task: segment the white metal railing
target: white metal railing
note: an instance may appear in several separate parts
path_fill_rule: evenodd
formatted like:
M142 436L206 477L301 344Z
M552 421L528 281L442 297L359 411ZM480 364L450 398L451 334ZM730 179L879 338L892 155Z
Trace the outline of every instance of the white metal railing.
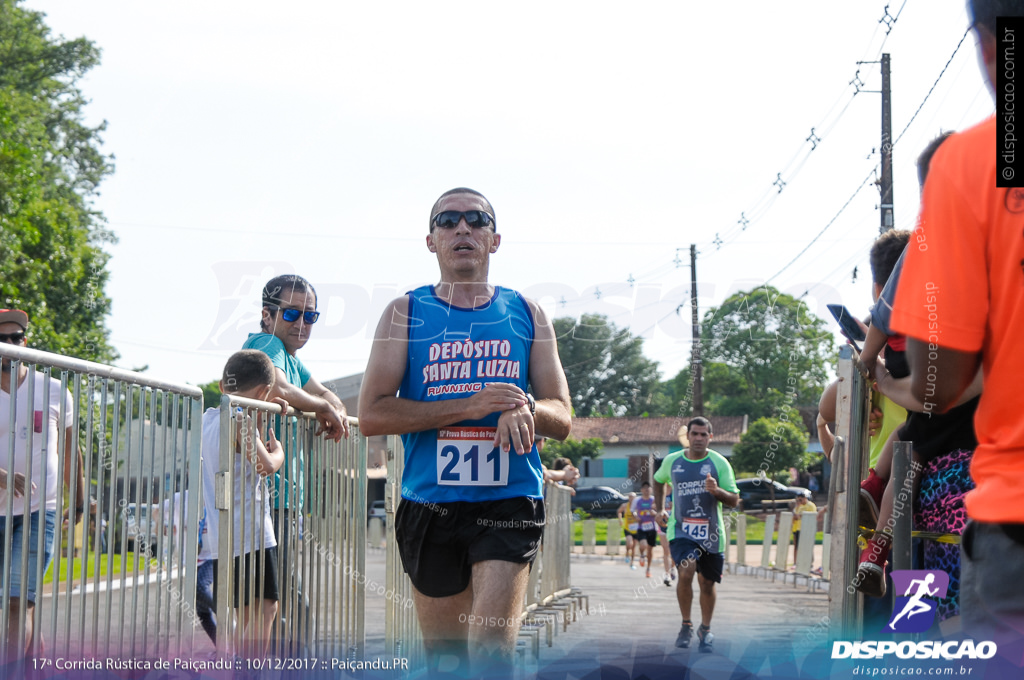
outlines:
M219 512L219 556L253 553L245 574L238 575L246 589L238 593L241 604L259 599L257 573L267 546L264 535L264 503L275 506L269 512L275 525L280 601L273 622L265 621L262 611L254 608L251 624L257 631L272 623L271 655L282 657L312 655L327 658L358 657L363 652L365 587L357 575L365 569L366 495L366 440L359 435L357 419L349 419L351 436L336 443L317 433L316 417L291 410L281 418L279 405L224 395L220 412L220 458L217 468L217 508ZM248 428L258 424L263 442L272 428L279 432L276 437L284 449L285 463L276 477L256 460L246 460L237 452L236 438L249 436ZM231 621L235 575L231 559L218 559L217 621ZM254 644L255 634L243 640L243 621L236 621L233 635L218 633L218 651L225 658L240 651L247 656L262 656L261 649ZM234 477L240 471L246 480L236 485Z
M28 368L25 392L14 390L9 411L0 414L9 434L0 440L0 468L23 474L36 485L27 485L24 501L41 500L48 483L65 478L65 456L59 455L56 471L15 465L14 442L23 433L30 448L40 437L44 452L56 437L58 452L82 450L82 464L72 455L68 477L85 476L85 500L72 483L69 493L57 493L54 558L48 574L37 564L37 595L31 623L36 635L27 654L37 657L45 640L46 659L189 659L196 648L196 565L202 502L202 392L194 386L174 384L109 366L0 343L0 357L12 359L13 376L22 365ZM275 618L272 653L283 656L308 652L324 657L360 656L364 647L364 589L357 576L365 569L366 493L366 439L358 434L358 422L351 418L352 436L337 443L318 434L314 416L290 411L281 424L286 458L302 455L299 470L305 497L289 511L282 506L273 511L281 526L289 528L280 545L288 553L287 568L279 573L280 610ZM223 652L239 649L232 622L232 560L221 561L218 620ZM23 649L29 627L26 608L19 606L7 640L11 596L6 588L0 598L0 648ZM70 429L40 427L18 411L38 397L60 403L54 414L58 424L70 423ZM0 503L0 526L4 527L2 574L11 575L15 497L11 494ZM265 413L264 431L279 405L225 397L224 417L240 406L248 414ZM233 472L224 464L222 481L232 492L221 499L221 525L230 528L223 540L233 541ZM88 509L79 527L62 527L60 518L65 509L79 505ZM255 503L238 530L252 532L256 525ZM22 565L27 565L28 532L22 532ZM229 440L220 447L230 458L235 444ZM222 427L222 435L234 437L234 427ZM40 531L32 538L42 547L45 538ZM283 481L297 492L298 478ZM226 543L219 554L230 555L232 543ZM41 380L41 395L35 392L37 375ZM26 585L14 596L26 599ZM269 496L278 490L264 484Z
M0 465L11 472L20 472L36 484L26 486L25 502L44 501L50 470L14 460L15 441L22 433L30 450L39 436L44 453L57 437L57 489L66 475L72 482L68 494L55 493L57 522L51 576L44 577L42 559L36 565L37 592L32 624L35 635L28 654L38 654L44 639L49 658L135 658L187 654L192 645L192 619L185 614L194 603L195 573L180 567L196 562L194 540L175 556L158 510L191 478L199 476L199 423L203 393L196 387L165 382L109 366L0 343L0 356L12 359L12 377L26 366L25 391L12 389L6 441L0 442ZM3 512L5 529L3 575L11 574L12 527L16 518L13 494L8 494ZM180 527L197 526L199 507L197 498L179 508ZM27 629L26 609L21 607L11 629L17 638L12 649L22 649ZM83 505L86 511L79 527L64 527L60 520L65 509ZM0 635L7 637L10 595L6 588L2 596ZM55 433L48 425L48 402L58 402ZM22 533L22 567L27 565L28 532ZM86 498L80 497L74 481L84 473ZM26 408L30 400L40 415L29 420ZM64 452L81 453L82 469L77 454L65 461ZM40 550L44 545L43 531L35 535ZM42 395L33 394L41 377ZM25 582L19 595L26 596Z

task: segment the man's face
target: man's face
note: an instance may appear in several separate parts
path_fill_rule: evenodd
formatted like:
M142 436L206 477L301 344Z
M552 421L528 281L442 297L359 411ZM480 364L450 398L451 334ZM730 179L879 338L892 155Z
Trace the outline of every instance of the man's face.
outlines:
M0 341L17 346L22 347L26 347L26 341L24 335L24 329L18 324L14 322L5 322L0 324ZM0 369L5 372L9 372L11 368L11 363L9 358L5 357L0 362ZM20 339L16 339L19 334L21 335Z
M707 426L694 424L690 428L687 434L690 446L690 451L695 454L703 454L707 452L709 443L712 436L708 430Z
M490 226L473 228L468 225L465 219L461 219L455 227L447 229L434 225L432 216L432 229L426 238L428 249L436 254L442 272L468 273L479 272L482 267L485 273L490 253L495 253L500 243L500 236L495 231L495 225L493 221ZM443 198L434 215L450 210L459 211L478 210L486 212L493 218L491 210L483 199L471 194L455 194Z
M289 354L294 355L297 350L302 348L308 341L311 329L309 324L306 324L301 314L294 322L288 322L283 319L282 311L286 309L294 309L304 311L316 311L316 299L313 293L308 293L299 289L288 291L283 291L280 297L279 309L270 309L264 306L263 313L264 327L272 334L281 340Z
M642 486L641 493L644 499L649 499L651 495L651 487L648 485Z

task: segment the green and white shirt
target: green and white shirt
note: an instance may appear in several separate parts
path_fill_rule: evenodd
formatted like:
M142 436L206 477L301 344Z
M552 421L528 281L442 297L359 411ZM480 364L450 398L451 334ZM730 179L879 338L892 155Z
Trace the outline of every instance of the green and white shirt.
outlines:
M666 457L653 477L658 484L671 482L673 489L673 509L667 530L668 539L687 538L697 543L710 553L720 553L726 550L727 533L722 530L723 524L721 509L722 505L713 495L705 490L706 477L710 473L720 488L733 493L739 493L733 470L728 460L716 451L708 450L707 455L698 460L690 460L685 457L685 451L676 452Z

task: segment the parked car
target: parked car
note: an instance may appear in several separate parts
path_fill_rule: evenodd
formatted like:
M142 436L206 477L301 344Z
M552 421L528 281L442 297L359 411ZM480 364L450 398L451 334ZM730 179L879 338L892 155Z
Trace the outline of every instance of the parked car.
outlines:
M810 499L810 491L803 487L787 486L767 478L754 477L737 480L742 510L785 510L799 494L807 495ZM773 487L774 489L774 502L773 499Z
M373 501L368 512L368 520L375 518L379 518L386 526L386 520L385 503L382 499L377 501Z
M628 498L617 490L606 486L595 486L593 487L583 487L575 489L575 494L571 500L571 507L573 511L580 509L595 517L614 517L622 503L626 502Z
M129 550L156 556L159 537L159 505L153 504L129 503L120 510L124 521L125 532Z

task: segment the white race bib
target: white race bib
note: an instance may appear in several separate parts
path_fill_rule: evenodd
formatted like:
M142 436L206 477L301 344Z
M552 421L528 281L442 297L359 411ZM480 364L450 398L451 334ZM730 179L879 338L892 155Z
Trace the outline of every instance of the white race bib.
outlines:
M682 524L683 533L696 540L707 540L709 536L709 520L697 518L684 518Z
M456 486L508 486L508 477L509 453L493 445L496 428L478 427L450 427L439 428L437 438L437 484Z

